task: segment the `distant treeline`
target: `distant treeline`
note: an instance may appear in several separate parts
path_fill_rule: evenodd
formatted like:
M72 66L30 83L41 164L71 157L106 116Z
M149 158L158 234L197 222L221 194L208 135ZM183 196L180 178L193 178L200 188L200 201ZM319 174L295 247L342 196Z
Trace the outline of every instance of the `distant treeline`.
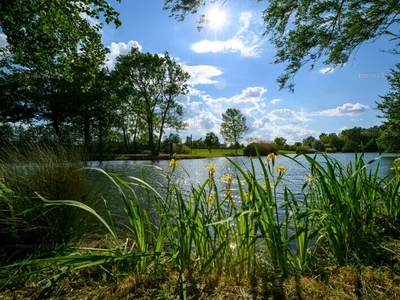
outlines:
M42 144L52 144L57 143L67 147L74 147L84 149L88 153L97 155L108 154L150 154L147 134L138 135L135 140L126 141L122 133L117 129L111 130L105 135L101 137L101 144L100 144L98 135L94 134L91 138L91 142L85 145L85 141L82 137L80 129L75 126L70 125L63 129L64 134L61 143L52 126L48 125L35 125L27 126L7 124L2 124L0 127L0 147L4 147L10 145L20 147L27 143ZM282 137L278 137L271 141L260 138L247 139L246 145L256 142L263 142L269 144L276 144L272 149L298 151L302 151L353 152L357 151L372 152L383 151L387 150L379 143L380 134L382 125L369 128L356 127L344 130L338 134L332 133L324 133L316 137L310 136L300 141L293 144L287 143L286 139ZM170 153L172 144L172 152L189 154L192 149L206 149L229 148L246 148L243 143L237 145L220 143L216 134L209 133L203 138L193 139L188 135L184 140L176 133L171 133L161 141L161 152L166 153Z

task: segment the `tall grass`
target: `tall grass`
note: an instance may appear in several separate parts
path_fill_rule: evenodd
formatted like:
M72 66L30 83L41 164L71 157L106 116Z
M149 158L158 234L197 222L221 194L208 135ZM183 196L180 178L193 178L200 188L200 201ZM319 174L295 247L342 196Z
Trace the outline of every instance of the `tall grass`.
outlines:
M179 276L181 298L188 298L188 283L193 282L196 275L216 275L218 279L225 274L235 274L243 279L256 280L261 270L272 278L282 279L292 276L297 277L311 270L322 258L337 266L355 262L369 264L376 261L375 251L383 252L378 240L374 240L382 214L393 224L398 220L400 206L389 199L398 197L399 177L397 173L391 178L379 178L378 173L379 165L372 167L376 160L364 162L363 156L356 156L354 162L345 166L329 156L304 156L306 163L301 164L297 157L293 159L302 167L309 169L310 173L304 180L303 194L294 194L289 187L291 183L285 180L286 166L277 165L276 155L271 153L265 159L258 154L256 159L251 159L249 169L228 158L235 171L231 174L218 174L218 166L210 165L205 168L209 178L200 184L191 186L189 190L173 178L179 166L175 156L170 162L168 170L161 170L166 180L156 188L147 184L148 178L123 177L96 169L117 187L127 218L127 233L124 241L119 235L110 212L110 217L98 215L90 206L78 201L62 201L42 198L45 208L78 207L96 217L105 227L113 238L113 246L108 249L89 249L89 253L83 255L79 253L32 262L28 261L22 264L57 262L63 267L78 268L114 262L126 272L138 275L151 274L156 275L165 272L176 272ZM142 203L154 203L157 210L156 218L150 215ZM2 195L11 195L14 189L2 188ZM109 199L104 199L105 206L109 209ZM224 184L220 189L217 180ZM280 186L283 193L277 193Z
M81 168L79 153L69 151L57 146L40 146L33 144L28 144L23 149L10 148L4 149L0 155L0 225L1 253L2 259L11 259L26 255L31 255L35 253L44 253L59 248L64 248L72 243L79 241L85 230L87 214L80 209L70 207L64 208L59 207L45 208L38 195L53 200L70 199L91 205L95 202L96 192L87 174Z

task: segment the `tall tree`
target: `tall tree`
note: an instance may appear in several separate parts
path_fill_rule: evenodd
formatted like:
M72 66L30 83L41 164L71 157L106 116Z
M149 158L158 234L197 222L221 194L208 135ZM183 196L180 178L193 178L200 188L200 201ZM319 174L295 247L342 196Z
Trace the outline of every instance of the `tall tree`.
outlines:
M189 79L189 74L166 53L162 55L146 53L141 53L138 49L134 48L127 54L118 56L114 74L120 83L122 92L132 97L132 103L135 113L147 124L147 128L149 139L149 147L152 155L155 156L159 154L164 128L177 129L181 129L186 126L182 121L183 109L176 99L179 95L183 95L188 93L188 89L185 82ZM154 134L158 134L157 139L154 139Z
M208 132L210 133L207 133L205 138L204 143L208 149L211 154L211 149L217 147L219 145L219 141L218 136L217 136L212 132Z
M275 143L277 144L279 149L284 149L282 148L286 145L287 139L286 139L283 137L276 137L274 140Z
M231 143L235 145L236 155L239 142L245 132L249 129L246 123L246 119L244 115L238 109L232 108L228 108L225 113L222 114L222 119L221 128L220 132L226 142Z
M287 88L293 92L294 86L293 76L304 66L309 64L310 68L314 68L315 63L322 58L324 64L334 68L345 64L353 52L362 44L367 41L374 41L383 35L388 34L398 40L400 35L389 31L391 25L399 23L399 2L395 0L356 0L352 1L340 0L335 1L311 0L299 1L277 0L270 0L265 2L266 8L262 15L266 28L264 35L270 36L270 41L276 47L275 63L286 63L286 68L277 80L281 88ZM214 0L191 1L171 0L164 0L164 8L171 11L178 20L183 20L188 13L197 13L199 7L213 3L219 2ZM226 5L226 0L220 0L221 5ZM208 19L200 16L200 22Z
M313 142L317 139L316 138L312 136L308 136L308 137L303 139L303 142L302 140L303 145L308 146L310 146L311 147Z
M380 96L382 100L381 102L376 102L377 106L377 109L381 111L383 115L379 116L386 119L383 123L382 131L378 140L380 144L386 151L393 152L398 152L400 149L400 80L400 62L395 67L391 69L387 77L390 87L389 91L385 96Z

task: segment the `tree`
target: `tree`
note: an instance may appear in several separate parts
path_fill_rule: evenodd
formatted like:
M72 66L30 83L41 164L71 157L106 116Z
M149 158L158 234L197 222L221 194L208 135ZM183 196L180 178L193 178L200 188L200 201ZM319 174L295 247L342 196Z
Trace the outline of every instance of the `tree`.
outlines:
M149 138L149 147L152 155L157 156L160 151L162 137L165 128L180 130L186 126L182 121L183 109L181 105L176 101L176 97L189 93L185 82L189 79L189 74L166 53L162 55L146 53L141 53L137 48L133 48L128 54L117 57L117 62L113 74L121 87L121 93L127 99L131 99L133 107L133 111L147 124L147 130ZM156 133L158 134L157 139L153 139Z
M339 137L338 137L336 133L330 133L328 134L324 133L319 136L321 142L327 147L332 147L337 150L340 151L344 145L345 143L345 141Z
M106 52L101 40L102 23L92 21L103 17L106 23L114 23L117 28L121 24L118 18L118 14L106 0L88 0L74 1L66 0L48 1L26 0L17 0L13 1L0 1L0 25L2 33L6 35L8 44L5 49L0 49L3 54L7 53L11 54L13 63L29 68L35 68L40 71L48 69L47 65L56 62L67 67L61 70L66 74L71 75L69 66L83 52L90 52L95 49L100 49L99 57L102 61ZM86 72L90 72L94 69L86 69Z
M378 139L379 144L388 152L398 152L400 149L400 80L400 62L395 67L391 69L387 77L390 87L389 91L385 96L380 96L383 100L380 102L376 102L378 111L379 110L384 114L379 117L387 119L383 123L382 131Z
M275 63L287 63L286 67L283 73L277 79L281 89L288 88L290 92L294 90L294 76L301 68L307 64L313 69L316 62L323 58L323 64L333 67L343 66L348 60L353 51L367 41L374 41L383 35L388 34L399 40L400 35L388 31L390 26L399 22L398 14L399 8L398 1L376 0L366 1L362 0L348 1L343 0L333 1L302 1L270 0L265 2L266 7L262 15L266 28L264 35L270 36L270 41L276 47ZM200 1L164 0L164 8L171 11L172 15L179 20L183 20L188 13L197 13L199 7L216 2L215 0ZM206 22L207 18L200 16L200 22ZM223 6L226 2L221 0Z
M0 147L7 145L13 141L14 141L14 131L11 125L9 124L0 124Z
M302 143L304 144L302 145L306 145L311 147L313 142L317 139L316 138L312 136L308 136L307 138L303 139Z
M74 80L69 80L63 71L65 66L57 62L47 64L47 69L29 68L21 68L10 65L0 71L0 98L1 102L0 107L0 121L7 122L16 122L31 123L38 121L51 125L60 143L65 133L62 129L65 124L76 125L82 132L84 137L86 150L90 142L95 121L98 132L99 152L102 152L102 139L109 112L112 107L109 102L109 93L106 89L108 74L104 69L99 69L100 61L87 57L88 53L82 53L70 66L70 75ZM97 70L94 74L88 74L83 70L93 68L97 65ZM85 90L81 88L91 82Z
M238 109L232 108L228 108L225 113L222 114L222 119L221 128L220 132L226 142L235 144L236 155L237 153L237 145L240 140L245 132L249 129L246 123L246 119L244 115Z
M210 133L207 133L205 138L204 143L208 149L211 154L211 149L217 147L219 145L219 141L218 136L217 136L212 132L208 132Z
M170 133L168 137L164 137L164 139L162 143L162 150L166 153L170 153L170 148L171 144L173 144L180 145L182 142L182 140L179 134L175 133Z
M314 140L312 144L312 148L318 151L324 151L325 149L324 145L321 141L316 139L317 140Z
M279 149L282 149L286 144L287 140L285 138L281 137L276 137L274 141L278 146Z

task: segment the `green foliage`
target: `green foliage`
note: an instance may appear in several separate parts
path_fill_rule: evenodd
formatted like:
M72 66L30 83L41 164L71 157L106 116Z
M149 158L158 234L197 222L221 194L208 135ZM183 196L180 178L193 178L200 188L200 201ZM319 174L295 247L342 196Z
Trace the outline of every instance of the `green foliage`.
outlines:
M118 18L118 14L106 0L86 0L80 1L78 6L76 2L67 0L56 1L42 1L28 0L23 2L17 1L2 2L0 6L0 26L3 32L7 37L7 43L5 53L11 53L13 64L42 71L49 71L48 66L57 61L66 68L62 70L65 76L71 78L70 67L82 53L97 52L98 57L93 56L92 59L104 60L105 51L102 44L100 31L104 25L99 22L93 24L89 18L98 19L103 16L106 23L114 23L117 27L121 24ZM87 69L86 73L91 74L94 69Z
M209 132L208 134L207 132L204 142L205 146L206 146L210 153L211 153L211 149L214 147L218 147L219 145L219 141L218 136L216 136L213 132Z
M270 154L270 153L274 153L276 154L278 150L278 145L274 142L255 142L246 146L243 150L243 154L246 156L257 156L257 150L259 154L264 156Z
M359 151L359 147L357 143L355 141L351 140L351 141L346 142L342 148L342 152L355 152Z
M287 140L285 138L281 137L276 137L274 140L274 141L278 146L279 149L284 149L286 145Z
M238 109L232 108L228 108L225 113L222 114L221 133L226 142L231 143L235 145L236 153L237 155L237 145L245 132L249 129L246 123L246 119L244 115Z
M100 265L109 273L121 274L126 273L134 276L135 280L147 275L154 279L161 274L173 275L180 285L172 291L182 299L189 298L190 291L189 284L207 276L215 276L219 279L225 274L229 274L241 282L253 281L260 277L276 288L282 285L284 280L292 276L298 282L303 274L326 274L324 268L329 265L329 274L335 267L356 263L360 265L381 264L391 264L392 254L398 249L382 243L381 233L398 234L400 210L399 199L400 173L400 159L395 159L391 177L381 179L378 175L379 164L374 170L373 165L379 158L364 163L363 156L356 156L352 163L343 165L333 158L325 155L311 156L303 155L292 158L292 162L311 173L305 178L301 193L291 191L292 182L285 179L286 167L279 164L279 158L272 152L264 160L257 151L255 159L250 159L246 168L238 160L228 159L233 173L219 174L217 165L209 164L204 171L208 175L205 181L186 187L186 180L180 181L183 172L190 176L174 156L170 161L168 170L153 169L160 172L164 179L157 183L157 191L149 184L153 179L144 173L141 178L107 173L100 169L94 169L108 179L116 188L126 215L127 232L123 234L116 229L110 208L111 201L116 202L118 198L104 201L109 218L100 215L93 208L78 201L49 200L41 197L45 208L76 207L95 216L112 237L112 246L105 248L82 248L68 255L21 262L5 267L13 272L17 268L30 271L15 271L8 279L0 280L0 284L33 275L40 271L51 277L50 285L62 274L79 269ZM0 197L12 197L14 191L0 182ZM47 267L48 264L56 264L57 272Z
M387 75L387 79L390 86L389 92L385 96L380 96L382 100L381 102L376 102L377 106L377 109L381 111L383 115L381 117L386 119L383 123L381 136L380 134L379 139L379 143L386 151L391 152L398 152L400 148L400 137L399 133L400 127L400 108L399 104L400 82L400 63L398 63L395 68L391 68L389 75Z
M157 155L160 153L162 137L165 127L173 128L178 130L183 129L185 125L182 121L183 109L181 105L176 101L176 97L188 93L186 82L189 77L188 73L166 53L162 56L157 54L141 53L137 48L133 48L129 53L118 57L115 69L112 73L114 83L117 87L117 96L130 107L131 105L131 111L146 124L149 138L149 147L152 155ZM157 141L154 140L154 134L157 134Z
M308 146L311 147L313 142L316 141L316 138L312 136L308 136L307 138L303 139L302 143L303 143L304 146Z
M346 166L341 165L336 159L324 155L323 163L319 163L315 158L304 156L311 165L311 172L304 187L308 187L309 209L312 210L316 228L320 235L319 243L324 250L331 254L338 264L343 265L352 262L360 262L368 264L372 262L376 253L376 244L372 240L377 238L375 222L380 218L380 208L383 200L387 197L381 183L382 179L378 177L378 167L372 170L368 169L377 159L365 163L362 154L359 158L356 154L354 162Z
M327 145L328 145L331 147L332 147L338 151L342 151L341 150L344 145L345 141L340 138L337 134L333 133L329 133L329 134L324 133L319 136L320 141L324 144Z
M313 148L318 151L324 151L325 149L324 145L323 144L320 140L315 140L312 144L312 148Z
M301 154L314 153L316 150L315 149L307 145L305 146L301 145L303 146L300 146L296 147L296 153L303 153Z
M1 260L13 260L27 255L42 254L58 249L70 247L71 243L78 242L84 233L89 222L88 215L79 209L69 208L61 208L49 209L44 206L40 197L44 197L58 200L73 199L82 203L93 205L96 199L96 188L91 184L88 174L81 169L79 153L72 152L56 146L51 147L37 146L31 144L19 149L13 148L3 149L0 156L0 216Z

